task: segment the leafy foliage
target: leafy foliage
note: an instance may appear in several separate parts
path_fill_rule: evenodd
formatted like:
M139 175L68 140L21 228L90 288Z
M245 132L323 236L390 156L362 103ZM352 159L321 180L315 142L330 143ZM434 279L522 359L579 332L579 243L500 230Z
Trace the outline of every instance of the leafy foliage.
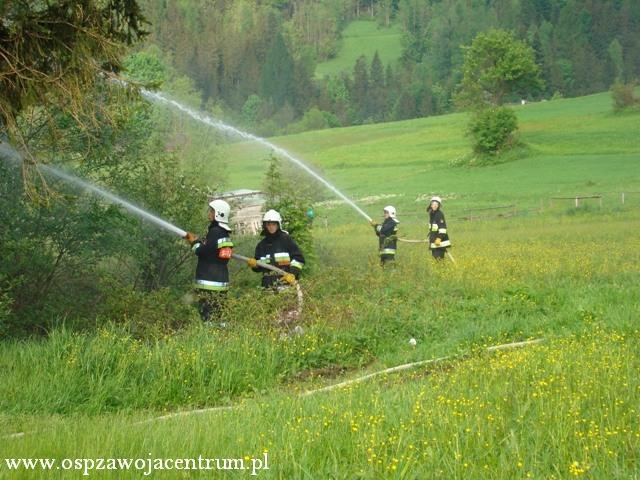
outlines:
M179 292L190 285L193 272L193 256L180 239L119 210L53 179L45 177L51 198L26 196L21 169L3 164L0 173L1 203L0 222L0 297L10 313L2 320L4 331L10 334L46 333L61 320L83 329L99 320L100 308L95 305L116 304L135 297L145 313L135 314L135 335L176 329L180 321L167 323L165 306L154 297L156 291L173 289ZM178 153L166 150L165 119L154 115L152 107L136 97L123 98L104 95L101 89L86 93L101 109L109 114L111 121L87 135L61 111L48 116L57 120L56 130L63 132L55 151L47 132L34 132L30 137L32 152L42 152L42 158L64 164L77 175L106 188L181 227L194 231L204 224L203 212L209 190L194 174L184 173ZM142 317L152 324L142 329Z
M55 196L46 203L33 203L24 195L22 178L18 169L0 164L0 184L4 194L0 198L0 218L3 228L0 232L0 288L10 312L4 323L4 331L13 333L17 332L44 333L61 317L72 312L76 314L90 314L96 286L95 272L103 256L114 252L117 242L119 215L115 208L100 206L93 200L68 194ZM79 293L71 298L68 294L69 290Z
M469 132L474 140L474 152L482 154L489 154L494 155L513 145L514 141L514 133L517 129L517 119L515 113L511 109L504 107L496 107L492 108L486 108L473 113L469 126Z
M539 74L539 67L535 64L534 51L523 42L518 40L512 33L502 30L493 29L485 33L479 34L465 51L465 60L462 72L462 79L458 101L461 105L481 108L486 105L499 106L514 95L528 96L536 93L544 86Z
M640 99L635 94L635 84L624 84L617 82L611 88L614 106L614 111L621 111L634 108L640 106Z
M24 110L33 106L55 106L70 114L72 118L79 122L95 121L92 104L87 102L86 94L100 77L109 76L120 69L119 59L125 45L129 45L146 34L142 27L145 21L136 0L110 0L105 2L92 0L53 0L46 2L28 0L1 2L0 10L0 129L5 130L15 138L22 138L17 117Z

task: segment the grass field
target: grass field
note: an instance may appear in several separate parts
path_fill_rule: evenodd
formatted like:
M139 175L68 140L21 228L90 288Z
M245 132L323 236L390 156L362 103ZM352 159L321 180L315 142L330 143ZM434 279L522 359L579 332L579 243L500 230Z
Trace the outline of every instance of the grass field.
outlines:
M274 143L285 148L314 168L346 194L356 200L384 197L377 201L364 202L374 216L387 203L394 203L401 219L404 213L412 214L423 211L425 196L438 193L447 200L446 211L451 212L494 205L515 204L523 209L537 207L551 197L596 194L610 195L610 202L620 202L620 192L639 192L640 115L613 115L610 94L603 93L581 98L551 101L514 107L518 115L521 140L530 147L522 159L484 168L450 167L459 159L469 154L470 144L464 133L467 116L458 114L399 122L319 131L269 139ZM226 158L233 158L233 167L229 173L229 188L260 188L268 154L264 149L245 143L235 143L227 148ZM626 196L632 200L637 193ZM291 166L292 174L298 167Z
M356 61L361 55L365 55L369 65L377 51L384 66L390 64L394 65L402 53L401 37L402 37L401 29L395 25L388 27L379 27L375 21L358 20L352 22L344 29L340 46L337 56L316 66L316 77L332 76L344 72L352 73Z
M490 167L451 167L451 161L467 152L462 115L318 132L273 139L310 162L378 219L381 206L390 202L398 206L402 237L424 238L424 205L430 193L443 194L456 263L433 264L424 245L400 243L396 269L381 270L376 259L376 238L364 220L346 206L323 204L317 209L329 222L315 222L316 255L302 282L306 302L300 322L305 334L295 335L277 323L278 311L292 297L264 295L257 290L258 277L238 263L231 264L230 328L222 330L197 326L155 342L135 340L109 324L85 335L60 330L44 341L0 342L0 461L9 458L142 458L241 458L248 471L155 471L152 476L209 478L251 476L251 467L268 457L269 470L254 471L260 477L286 479L387 479L640 478L640 369L638 320L640 313L640 193L640 155L640 116L610 114L608 94L518 107L523 140L531 147L526 158ZM263 164L251 145L234 144L228 148L233 187L259 187ZM544 209L509 218L495 218L486 210L481 221L462 221L467 209L504 203L538 208ZM324 392L301 394L398 365L446 357L439 361ZM86 462L76 471L9 470L6 462L0 464L0 478L69 478L82 476ZM575 209L570 201L549 203L549 197L603 192L603 205L593 201ZM90 471L92 477L142 478L142 470ZM543 342L516 349L487 352L489 346L541 338ZM237 253L248 254L256 240L237 237ZM155 417L177 412L185 414L154 421ZM624 206L618 195L629 192Z

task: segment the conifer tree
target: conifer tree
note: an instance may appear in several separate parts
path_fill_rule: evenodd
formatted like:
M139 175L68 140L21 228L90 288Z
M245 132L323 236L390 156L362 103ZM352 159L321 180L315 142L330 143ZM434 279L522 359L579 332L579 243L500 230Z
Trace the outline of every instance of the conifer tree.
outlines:
M274 38L270 48L267 53L262 69L260 79L261 92L263 98L271 99L276 107L282 107L287 100L289 95L294 89L294 63L280 32Z

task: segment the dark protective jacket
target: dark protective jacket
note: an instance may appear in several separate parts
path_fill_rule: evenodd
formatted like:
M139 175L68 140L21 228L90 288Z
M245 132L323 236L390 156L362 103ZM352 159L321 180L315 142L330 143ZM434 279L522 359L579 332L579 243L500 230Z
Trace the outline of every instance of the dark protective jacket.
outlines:
M193 245L192 250L198 258L195 277L196 288L205 290L218 291L225 291L229 289L229 282L228 263L230 256L230 249L234 246L229 236L230 232L219 225L217 221L213 221L209 226L208 232L204 241L198 241Z
M269 234L266 230L263 231L264 237L257 245L255 251L255 259L261 262L272 265L295 275L297 280L304 266L304 257L299 247L286 231L279 229L273 234ZM278 282L280 275L276 272L257 266L252 270L263 273L262 284L263 287L268 287Z
M449 239L444 213L439 209L435 211L428 209L429 215L429 245L431 249L440 248L445 248L451 246L451 243ZM439 245L436 245L436 239L440 239Z
M397 247L397 236L398 228L397 226L399 222L395 219L389 217L380 225L375 225L375 230L376 234L379 238L379 254L382 260L390 260L395 258Z

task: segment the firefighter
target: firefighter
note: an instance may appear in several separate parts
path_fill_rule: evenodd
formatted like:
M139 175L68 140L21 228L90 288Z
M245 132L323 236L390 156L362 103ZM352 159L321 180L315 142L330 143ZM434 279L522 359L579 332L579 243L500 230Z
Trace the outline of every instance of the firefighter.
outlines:
M261 234L265 237L256 245L254 258L248 258L248 265L256 272L262 273L262 287L279 290L288 286L287 284L294 284L298 278L304 266L304 256L296 243L282 227L282 216L275 210L269 210L264 215L262 221L263 229ZM276 267L288 273L283 275L261 267L257 265L257 260Z
M233 245L230 237L231 229L229 225L230 207L228 203L222 200L215 200L210 202L207 214L210 223L206 237L201 240L191 233L187 233L185 238L192 247L192 251L198 258L195 276L195 285L201 318L207 323L217 321L222 326L226 325L222 320L223 313L222 308L229 286L228 262L231 257Z
M396 217L396 209L392 206L386 206L383 210L384 219L382 224L378 224L372 221L372 225L376 234L379 238L379 248L380 262L383 267L388 262L394 261L397 247L397 237L398 229L397 225L399 222Z
M439 261L444 259L447 247L451 247L451 243L449 239L444 213L441 209L442 201L438 195L431 198L427 211L429 214L429 245L432 255L435 260Z

